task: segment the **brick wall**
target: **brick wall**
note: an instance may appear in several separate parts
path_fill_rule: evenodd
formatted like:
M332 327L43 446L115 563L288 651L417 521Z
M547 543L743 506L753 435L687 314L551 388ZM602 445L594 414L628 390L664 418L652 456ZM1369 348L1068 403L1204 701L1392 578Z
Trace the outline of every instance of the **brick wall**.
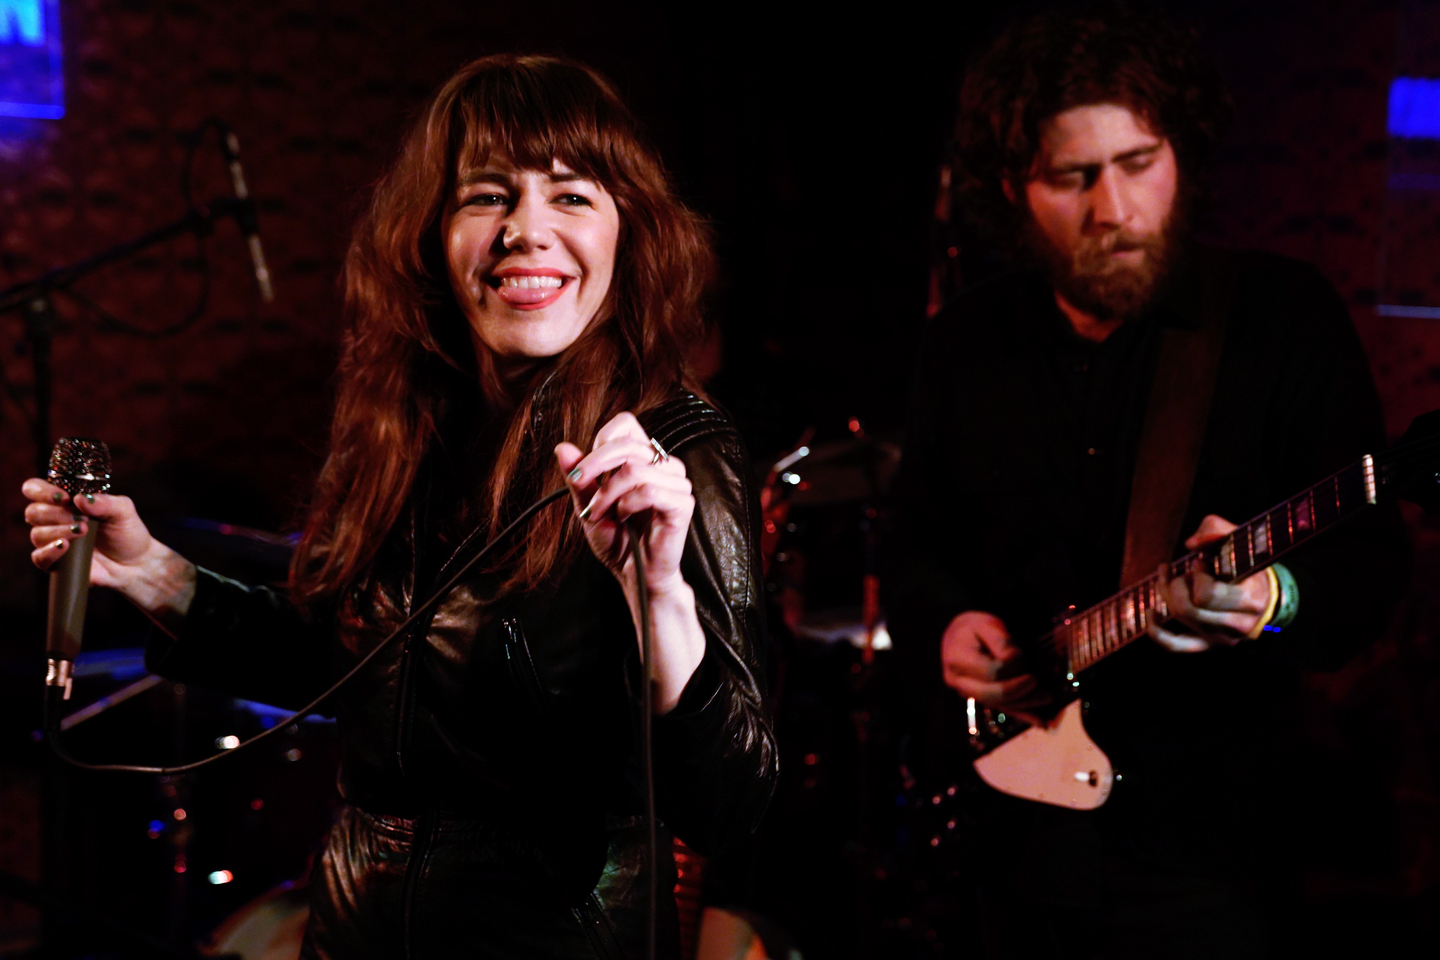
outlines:
M813 421L862 413L884 427L898 420L912 334L923 320L925 233L933 172L963 54L1003 3L978 3L941 13L926 5L867 26L826 23L786 7L676 13L635 5L559 4L546 17L448 0L427 5L280 0L250 4L72 0L61 4L67 47L68 115L61 121L0 124L0 285L69 262L180 215L181 135L212 113L226 117L240 136L278 291L275 305L259 304L236 230L226 223L207 244L213 280L207 312L185 333L152 342L115 333L70 299L59 297L54 433L104 436L115 448L117 477L152 509L276 528L291 520L319 456L339 323L335 279L358 198L392 149L407 110L466 57L503 48L569 52L610 73L649 123L687 198L714 221L728 271L716 304L729 343L720 392L741 416L757 453L766 454ZM1394 72L1436 73L1434 4L1223 0L1172 4L1199 18L1236 89L1241 115L1220 168L1216 231L1229 242L1285 252L1317 262L1348 298L1377 373L1392 430L1440 400L1440 343L1429 322L1376 316L1377 299L1440 301L1431 192L1386 189L1396 165L1426 163L1394 148L1384 132L1385 91ZM200 279L192 243L179 241L81 283L84 294L134 324L162 328L189 309ZM35 457L16 403L0 399L0 536L0 607L33 609L16 488ZM30 376L19 317L0 317L0 368L22 396ZM197 157L197 193L205 197L228 190L213 147ZM855 279L886 276L892 290Z

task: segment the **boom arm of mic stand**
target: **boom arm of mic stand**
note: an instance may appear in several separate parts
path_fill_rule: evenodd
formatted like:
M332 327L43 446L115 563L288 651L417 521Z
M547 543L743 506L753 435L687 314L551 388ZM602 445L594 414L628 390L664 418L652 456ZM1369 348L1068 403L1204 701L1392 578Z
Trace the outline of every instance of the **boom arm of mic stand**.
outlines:
M114 246L91 257L49 271L36 278L0 291L0 313L17 309L56 290L63 290L82 278L107 265L118 262L174 237L189 233L205 236L212 232L214 223L226 217L233 217L238 221L247 216L253 216L253 201L221 196L202 207L191 210L182 218Z
M212 232L214 221L227 216L239 218L254 214L252 201L233 198L217 198L205 206L191 209L184 217L80 261L51 270L34 279L0 290L0 314L17 310L29 310L26 328L35 364L35 395L34 438L38 468L43 476L51 439L49 435L51 386L50 347L52 328L50 294L67 288L82 278L107 265L118 262L174 237L188 233L204 236Z

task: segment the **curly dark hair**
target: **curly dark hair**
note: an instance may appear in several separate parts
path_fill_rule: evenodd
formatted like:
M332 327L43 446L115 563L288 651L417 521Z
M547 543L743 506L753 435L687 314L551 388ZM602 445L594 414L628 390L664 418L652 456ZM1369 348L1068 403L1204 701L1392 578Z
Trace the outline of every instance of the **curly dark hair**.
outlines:
M1233 104L1217 70L1201 52L1196 32L1149 6L1123 0L1057 8L1012 22L970 63L962 86L952 161L952 189L957 208L987 239L1013 249L1019 244L1022 211L1004 197L1004 182L1019 188L1032 168L1042 121L1073 107L1101 103L1123 104L1171 142L1181 174L1182 201L1192 203L1203 191L1204 171L1233 114Z

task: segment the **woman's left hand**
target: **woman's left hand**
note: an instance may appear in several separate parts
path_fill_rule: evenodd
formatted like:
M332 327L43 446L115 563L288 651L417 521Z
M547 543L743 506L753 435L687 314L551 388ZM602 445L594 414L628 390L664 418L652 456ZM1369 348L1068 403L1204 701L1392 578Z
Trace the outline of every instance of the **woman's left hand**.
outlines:
M677 457L661 456L633 414L625 411L600 428L589 454L567 441L555 447L556 461L566 480L591 550L618 578L639 629L638 583L633 552L637 547L644 551L656 660L649 673L656 684L656 713L672 710L690 676L703 658L705 644L694 606L694 594L680 573L680 562L696 501L683 464ZM630 521L635 520L643 534L638 542Z
M627 412L619 414L600 429L588 456L572 443L560 443L554 453L566 479L588 541L595 555L615 573L628 592L635 579L631 519L637 520L644 534L647 584L652 594L668 590L680 579L679 564L695 503L683 463L677 458L660 456L634 415Z

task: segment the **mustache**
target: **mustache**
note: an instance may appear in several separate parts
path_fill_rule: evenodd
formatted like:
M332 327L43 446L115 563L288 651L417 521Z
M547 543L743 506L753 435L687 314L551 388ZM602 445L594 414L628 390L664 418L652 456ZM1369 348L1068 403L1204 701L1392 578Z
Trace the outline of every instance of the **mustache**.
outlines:
M1155 250L1164 244L1159 236L1139 234L1126 230L1118 229L1098 238L1084 238L1079 245L1079 253L1095 255L1106 255L1114 253L1141 250Z

